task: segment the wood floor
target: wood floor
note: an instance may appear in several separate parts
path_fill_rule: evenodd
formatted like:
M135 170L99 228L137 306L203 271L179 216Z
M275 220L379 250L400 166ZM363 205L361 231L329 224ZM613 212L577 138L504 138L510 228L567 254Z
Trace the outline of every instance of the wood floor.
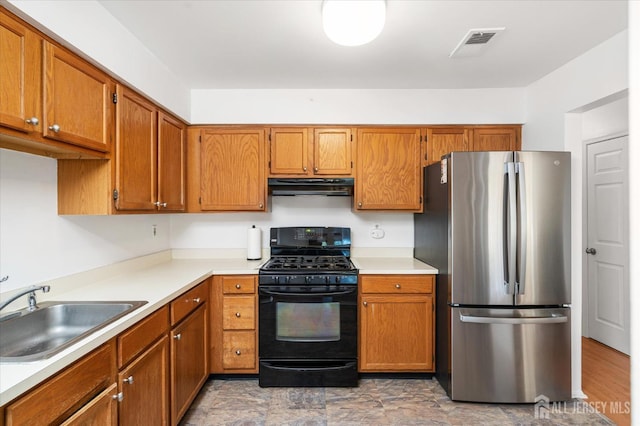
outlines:
M582 337L582 390L589 397L585 402L599 411L618 425L631 425L630 404L630 357L596 341L588 338Z

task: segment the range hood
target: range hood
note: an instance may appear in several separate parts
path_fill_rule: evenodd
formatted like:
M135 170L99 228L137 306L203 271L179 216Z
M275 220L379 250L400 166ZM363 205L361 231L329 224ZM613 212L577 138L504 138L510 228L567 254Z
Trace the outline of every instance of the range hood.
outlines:
M354 178L268 178L269 194L275 196L313 195L340 196L350 196L353 194Z

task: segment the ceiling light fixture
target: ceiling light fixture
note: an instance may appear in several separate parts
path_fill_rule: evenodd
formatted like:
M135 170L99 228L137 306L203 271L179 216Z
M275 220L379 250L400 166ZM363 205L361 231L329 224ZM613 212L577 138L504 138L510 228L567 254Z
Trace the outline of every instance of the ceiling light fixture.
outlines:
M323 27L326 34L330 40L340 45L347 46L359 46L371 42L381 33L385 23L385 19L386 7L385 0L324 0L322 7Z

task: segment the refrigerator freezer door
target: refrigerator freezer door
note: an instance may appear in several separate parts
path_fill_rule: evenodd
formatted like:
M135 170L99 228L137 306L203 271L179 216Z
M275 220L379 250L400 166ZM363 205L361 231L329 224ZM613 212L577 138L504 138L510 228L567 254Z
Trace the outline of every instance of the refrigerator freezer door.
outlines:
M518 247L515 305L559 305L571 303L570 284L571 229L570 152L515 152L518 178Z
M537 397L545 396L551 401L571 400L571 377L570 308L544 309L498 309L452 308L451 363L451 399L462 401L506 403L535 403Z
M450 302L454 304L467 305L495 305L512 306L514 302L513 287L509 282L509 276L513 274L514 261L510 272L507 249L515 249L515 238L511 241L508 234L509 213L507 209L509 202L509 181L515 182L515 177L509 177L507 163L513 165L513 152L453 152L448 160L449 201L450 213L449 223L450 241L448 264L451 297Z

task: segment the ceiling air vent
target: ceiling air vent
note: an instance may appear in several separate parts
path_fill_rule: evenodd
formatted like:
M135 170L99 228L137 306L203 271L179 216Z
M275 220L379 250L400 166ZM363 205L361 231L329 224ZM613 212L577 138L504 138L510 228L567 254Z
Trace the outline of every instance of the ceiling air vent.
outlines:
M472 57L481 55L484 51L488 42L501 32L505 30L505 27L495 28L473 29L468 31L449 56L452 57Z

